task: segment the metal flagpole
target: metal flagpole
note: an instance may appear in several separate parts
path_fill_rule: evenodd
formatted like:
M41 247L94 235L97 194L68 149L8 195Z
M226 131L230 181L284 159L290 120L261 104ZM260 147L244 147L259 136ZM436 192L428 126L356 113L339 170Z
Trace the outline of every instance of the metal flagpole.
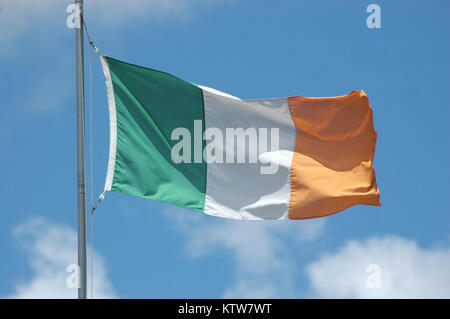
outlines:
M79 14L77 24L75 29L76 35L76 76L77 110L77 186L78 198L77 202L78 218L78 256L79 276L78 299L87 299L87 268L86 245L86 194L85 171L85 112L84 89L84 56L83 33L83 0L74 0Z

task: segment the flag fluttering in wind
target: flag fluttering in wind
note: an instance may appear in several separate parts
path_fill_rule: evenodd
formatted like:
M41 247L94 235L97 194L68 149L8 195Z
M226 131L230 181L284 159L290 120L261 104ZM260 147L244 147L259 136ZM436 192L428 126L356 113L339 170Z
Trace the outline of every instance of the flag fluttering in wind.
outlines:
M377 134L374 130L372 112L366 94L362 91L354 91L344 96L321 98L296 97L254 100L243 100L216 90L190 83L170 74L130 64L105 56L100 56L105 76L110 116L110 151L105 191L115 191L169 203L221 217L237 219L304 219L324 216L336 213L354 205L362 204L379 206L379 191L376 183L373 162Z

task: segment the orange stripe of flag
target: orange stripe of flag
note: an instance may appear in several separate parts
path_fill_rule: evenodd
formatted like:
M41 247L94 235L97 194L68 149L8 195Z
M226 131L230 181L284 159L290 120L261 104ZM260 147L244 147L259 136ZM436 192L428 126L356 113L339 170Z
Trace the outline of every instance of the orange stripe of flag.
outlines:
M297 130L297 136L291 168L291 192L289 206L289 219L304 219L325 216L339 212L353 205L362 204L380 206L379 199L379 192L376 182L373 166L373 160L377 135L373 123L372 111L366 94L362 90L352 92L345 96L321 98L292 97L288 98L291 114Z

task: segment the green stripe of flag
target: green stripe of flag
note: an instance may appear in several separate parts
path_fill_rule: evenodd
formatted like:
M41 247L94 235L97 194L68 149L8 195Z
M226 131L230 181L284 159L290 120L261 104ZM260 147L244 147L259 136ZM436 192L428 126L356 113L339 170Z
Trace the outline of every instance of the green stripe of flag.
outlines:
M172 147L179 142L171 140L172 131L177 128L187 128L190 132L192 145L194 145L194 120L201 120L203 134L204 128L204 115L203 94L200 88L172 75L162 72L130 64L106 57L112 80L116 107L117 121L117 145L114 175L111 190L161 201L196 210L203 211L206 191L206 164L202 158L200 163L194 163L194 154L191 154L191 163L182 163L176 164L172 161L171 154ZM205 143L202 138L202 150Z

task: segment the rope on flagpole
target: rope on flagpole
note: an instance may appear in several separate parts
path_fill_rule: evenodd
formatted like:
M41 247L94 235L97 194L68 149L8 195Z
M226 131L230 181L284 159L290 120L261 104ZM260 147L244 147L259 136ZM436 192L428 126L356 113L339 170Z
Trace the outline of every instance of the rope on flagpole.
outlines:
M87 26L85 22L85 19L82 19L83 25L84 28L87 36L90 47L89 66L90 75L90 113L91 117L90 119L91 129L91 133L92 131L92 54L91 47L97 55L101 55L101 53L97 47L96 47L91 39ZM91 215L96 210L103 199L104 199L105 195L105 191L103 191L99 197L99 198L95 204L93 204L93 200L91 197ZM92 163L92 141L91 143L91 165ZM91 139L92 137L92 132L91 134Z
M89 52L89 97L90 131L90 202L91 206L90 217L90 231L90 245L91 243L90 252L90 296L92 300L94 296L93 292L94 288L94 282L93 284L94 276L94 212L98 207L104 198L105 196L105 191L102 192L98 199L94 204L93 189L93 177L94 173L93 164L93 107L92 98L93 93L92 86L92 49L97 55L101 55L100 50L96 47L91 39L87 26L84 19L82 19L83 26L85 30L90 45Z
M90 46L89 51L89 103L90 125L90 139L89 137L90 145L90 202L92 207L93 201L93 174L94 176L93 169L93 123L92 100L92 49ZM93 211L91 208L90 221L91 225L90 230L91 230L90 235L90 240L91 246L90 253L91 257L90 264L90 298L93 299L93 279L94 275L93 271L94 257L94 246L93 242L94 236L94 216ZM91 42L90 38L88 42Z
M98 48L96 47L91 39L87 26L84 19L82 19L84 28L87 36L90 47L90 49L92 48L96 54L100 56L102 55ZM91 200L91 214L95 213L94 212L98 207L104 198L105 196L105 191L103 191L99 197L99 199L92 206L93 200ZM90 52L90 83L92 83L92 74L91 70L92 60L91 49ZM90 93L90 97L92 100L92 88L89 89L91 89ZM91 146L92 148L92 143Z
M94 282L93 284L94 276L94 212L104 198L104 191L100 196L100 197L94 205L93 188L93 178L94 174L93 161L93 105L92 98L93 92L92 85L92 49L98 55L100 55L100 52L91 39L84 19L82 19L84 28L90 45L89 50L89 111L90 119L89 117L90 127L90 139L89 137L90 145L90 202L91 206L90 217L90 245L91 243L90 252L90 298L93 299L94 297L93 291L94 289Z
M97 55L101 55L100 51L99 50L94 44L90 37L90 35L88 31L87 26L84 19L82 19L84 28L86 32L87 37L90 45L94 50Z

